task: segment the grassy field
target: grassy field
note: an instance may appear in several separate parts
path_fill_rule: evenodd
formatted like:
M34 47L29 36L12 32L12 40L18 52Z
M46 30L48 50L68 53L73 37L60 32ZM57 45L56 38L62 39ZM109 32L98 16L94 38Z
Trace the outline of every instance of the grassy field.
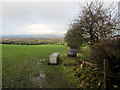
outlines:
M60 64L58 65L48 65L48 59L51 54L55 52L61 53L60 54L60 58L65 54L67 53L68 47L63 45L33 45L35 46L29 45L3 45L2 48L2 69L2 82L3 88L41 88L39 87L46 88L67 88L71 87L71 86L67 80L65 80L65 75L63 71L62 64L63 59L60 60ZM41 75L41 79L40 77Z
M2 67L1 69L2 65L2 46L0 44L0 90L2 87Z

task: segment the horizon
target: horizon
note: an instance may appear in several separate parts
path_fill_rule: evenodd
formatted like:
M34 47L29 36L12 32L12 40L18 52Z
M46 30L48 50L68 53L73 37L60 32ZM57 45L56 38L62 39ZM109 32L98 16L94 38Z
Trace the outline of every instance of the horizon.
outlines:
M35 35L31 34L33 35L2 35L3 40L5 38L11 39L9 38L42 38L46 39L59 38L64 38L66 36L62 35L60 35L56 34L58 35L54 34L35 34L37 35L33 34Z

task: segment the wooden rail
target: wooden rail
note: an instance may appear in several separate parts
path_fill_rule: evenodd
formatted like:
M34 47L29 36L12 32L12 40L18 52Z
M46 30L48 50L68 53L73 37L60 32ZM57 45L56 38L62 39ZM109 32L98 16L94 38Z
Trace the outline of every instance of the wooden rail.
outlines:
M80 61L80 66L82 69L84 65L90 65L88 66L93 67L97 65L92 63L91 63L87 61L82 61L81 63Z

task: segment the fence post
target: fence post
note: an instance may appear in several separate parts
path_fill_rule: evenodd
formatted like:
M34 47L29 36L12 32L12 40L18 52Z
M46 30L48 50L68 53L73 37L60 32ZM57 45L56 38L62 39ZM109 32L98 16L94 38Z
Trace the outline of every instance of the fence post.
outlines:
M106 90L107 86L107 77L109 74L109 70L108 72L109 69L109 65L108 67L109 63L107 59L105 59L103 60L104 72L104 87Z

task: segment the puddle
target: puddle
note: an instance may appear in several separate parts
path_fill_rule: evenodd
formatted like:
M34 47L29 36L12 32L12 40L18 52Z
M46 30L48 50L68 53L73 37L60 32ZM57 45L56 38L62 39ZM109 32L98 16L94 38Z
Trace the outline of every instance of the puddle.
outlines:
M43 58L45 59L39 59L40 62L47 60L47 58Z
M45 77L46 79L46 75L43 73L39 73L41 74L36 74L32 76L30 76L30 81L31 81L38 86L40 87L38 88L42 88L43 83L46 81Z
M30 81L37 86L39 87L37 88L43 88L44 81L45 83L46 81L46 74L45 76L44 71L39 71L38 73L33 75L32 73L29 77L29 79ZM42 58L38 59L33 59L37 61L35 62L34 65L36 68L40 67L40 65L41 65L43 61L47 60L47 58Z

